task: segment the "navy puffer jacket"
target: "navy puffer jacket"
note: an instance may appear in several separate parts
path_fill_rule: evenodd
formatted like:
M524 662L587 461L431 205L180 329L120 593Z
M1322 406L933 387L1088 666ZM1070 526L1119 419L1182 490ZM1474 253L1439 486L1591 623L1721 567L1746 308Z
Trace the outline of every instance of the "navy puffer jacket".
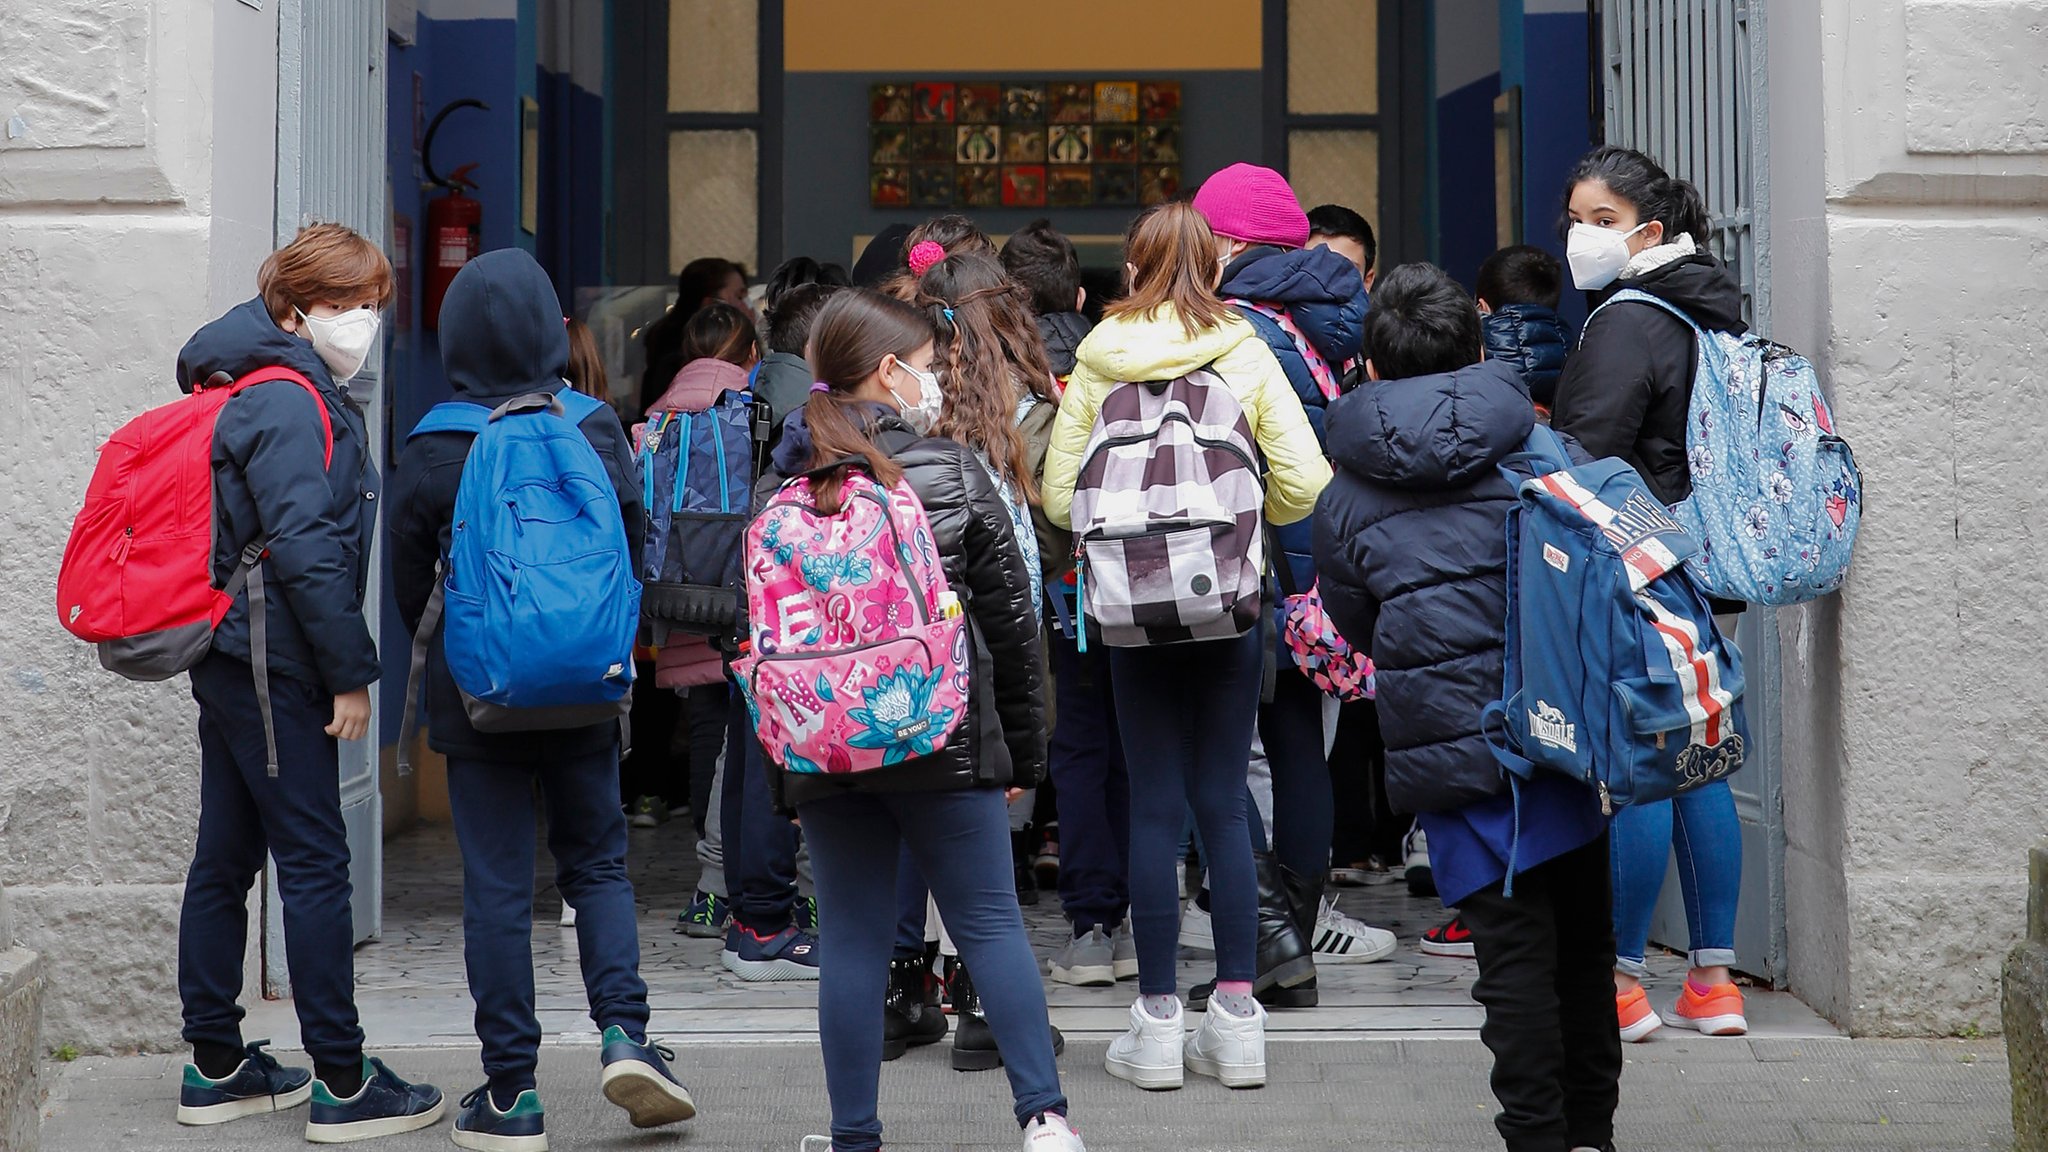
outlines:
M1541 305L1517 304L1500 307L1484 318L1485 352L1487 359L1504 363L1520 374L1534 402L1546 408L1552 407L1567 356L1568 340L1564 323L1553 309Z
M1532 405L1518 375L1504 364L1487 361L1451 373L1368 384L1329 405L1329 449L1337 468L1313 515L1314 552L1325 606L1334 624L1353 645L1369 648L1377 665L1377 709L1385 742L1388 800L1399 811L1433 813L1506 792L1507 785L1481 733L1481 711L1499 697L1503 686L1506 585L1505 517L1516 495L1498 465L1522 447L1534 423Z

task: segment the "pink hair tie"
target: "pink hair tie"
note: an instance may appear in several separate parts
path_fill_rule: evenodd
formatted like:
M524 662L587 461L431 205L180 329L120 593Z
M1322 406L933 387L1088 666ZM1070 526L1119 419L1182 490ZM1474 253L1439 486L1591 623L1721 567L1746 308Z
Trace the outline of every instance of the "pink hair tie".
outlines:
M931 267L945 258L947 254L944 248L936 242L927 240L914 245L908 253L907 262L909 268L915 276L921 277Z
M831 391L831 385L823 381L814 381L810 388L811 393L825 393Z

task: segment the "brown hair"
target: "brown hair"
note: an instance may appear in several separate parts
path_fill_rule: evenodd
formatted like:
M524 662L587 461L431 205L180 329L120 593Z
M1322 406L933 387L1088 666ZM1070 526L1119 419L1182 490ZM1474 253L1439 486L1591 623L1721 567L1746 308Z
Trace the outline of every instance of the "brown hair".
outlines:
M268 256L258 270L258 290L273 321L283 323L297 310L306 311L321 303L353 306L362 300L375 299L379 308L389 307L397 289L390 263L381 250L368 239L345 226L333 223L318 223L303 227L289 244Z
M821 469L853 457L863 458L871 474L884 485L894 485L902 476L901 468L872 442L855 407L855 392L885 356L907 357L934 339L934 330L925 315L914 307L871 290L855 289L834 292L815 318L806 354L818 380L828 388L812 390L802 413L813 444L809 468ZM813 492L819 510L832 515L839 510L844 467L836 467L813 479Z
M968 217L957 212L928 219L912 229L902 242L902 252L896 270L878 286L882 292L899 300L915 303L919 292L919 278L910 271L905 263L911 250L926 241L938 244L947 255L976 254L999 259L999 251L993 240Z
M610 400L607 372L592 331L587 324L579 320L570 319L565 322L570 351L565 375L572 388L579 392L606 401Z
M1038 494L1028 466L1024 439L1016 429L1019 389L1027 390L1045 402L1053 402L1049 362L1023 287L1009 277L995 256L969 251L948 256L925 271L916 304L928 312L939 335L945 405L933 432L984 452L1001 478L1034 504Z
M708 357L722 360L749 369L759 358L758 336L752 321L742 310L722 301L713 301L690 315L685 324L681 346L683 364Z
M1128 294L1105 309L1105 317L1131 316L1149 319L1156 317L1162 308L1170 308L1190 338L1231 321L1235 314L1216 293L1217 261L1215 236L1205 219L1189 203L1171 202L1150 208L1133 222L1126 235L1125 259L1133 268Z

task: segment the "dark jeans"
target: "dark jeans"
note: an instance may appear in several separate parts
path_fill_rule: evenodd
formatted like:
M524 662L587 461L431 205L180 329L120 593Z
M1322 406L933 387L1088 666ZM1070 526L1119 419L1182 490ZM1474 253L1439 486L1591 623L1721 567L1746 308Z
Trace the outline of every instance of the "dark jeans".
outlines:
M1474 944L1480 973L1472 994L1487 1010L1480 1037L1495 1057L1491 1085L1502 1109L1495 1122L1510 1152L1564 1152L1577 1147L1604 1148L1612 1139L1622 1061L1613 985L1614 935L1611 913L1609 844L1605 834L1597 841L1516 875L1512 899L1497 885L1471 895L1459 907Z
M1332 807L1337 816L1333 836L1333 862L1342 867L1377 856L1389 866L1398 867L1402 862L1402 844L1413 818L1393 811L1385 790L1385 751L1374 700L1344 702L1339 709L1336 735L1329 760L1332 785Z
M729 719L728 687L722 682L717 684L692 686L683 693L683 713L689 751L689 799L695 831L700 838L704 836L719 757L724 749Z
M1004 1060L1019 1124L1044 1111L1066 1112L1053 1054L1043 985L1015 896L1007 808L1000 790L975 789L932 793L852 793L800 804L799 813L813 857L821 906L830 910L823 921L818 1008L835 1152L867 1152L880 1147L881 1125L877 1112L887 966L895 941L898 905L898 856L905 844L922 875L931 881L934 898L973 980Z
M764 756L740 692L729 693L726 765L721 815L722 847L728 893L736 920L761 936L772 936L790 926L795 899L797 831L785 817L776 813L770 796Z
M672 753L674 733L682 713L683 702L674 691L657 688L655 683L656 667L652 661L636 662L636 679L630 716L632 747L619 766L620 792L627 802L642 796L657 796L673 806L689 798L688 781Z
M1259 708L1258 727L1271 770L1273 797L1273 852L1279 864L1307 880L1319 881L1328 870L1334 823L1334 809L1331 778L1324 754L1321 692L1283 657L1276 680L1274 699ZM1250 823L1256 848L1264 835L1259 820Z
M1257 898L1251 854L1246 778L1251 737L1257 717L1263 666L1261 629L1239 638L1108 650L1118 720L1130 781L1130 914L1137 945L1142 995L1175 993L1179 911L1176 876L1184 817L1191 808L1207 855L1219 981L1254 980Z
M1112 928L1123 921L1129 907L1130 793L1107 657L1101 646L1084 654L1056 626L1048 630L1055 677L1055 726L1048 741L1049 773L1055 785L1060 833L1059 896L1077 935L1097 926Z
M186 1041L241 1048L242 990L250 889L268 854L275 860L282 903L287 964L304 1047L319 1065L346 1066L360 1063L363 1036L353 998L350 856L340 805L337 742L323 731L333 718L333 696L317 686L274 672L269 675L279 774L268 776L265 741L250 664L215 651L191 670L192 693L199 706L201 769L198 832L179 925L178 975Z
M576 909L579 961L593 1020L600 1031L615 1024L641 1042L649 1015L646 987L638 972L639 950L634 893L625 866L627 831L617 791L617 753L615 749L541 766L450 757L447 768L451 811L463 859L464 955L486 1075L503 1100L534 1084L541 1030L535 1015L535 985L531 944L536 862L534 784L538 777L546 814L548 843L563 900Z

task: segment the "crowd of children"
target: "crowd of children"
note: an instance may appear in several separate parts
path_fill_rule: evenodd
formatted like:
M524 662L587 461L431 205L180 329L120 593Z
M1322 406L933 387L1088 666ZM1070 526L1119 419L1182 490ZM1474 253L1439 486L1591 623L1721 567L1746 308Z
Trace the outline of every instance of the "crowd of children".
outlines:
M453 1138L463 1148L545 1149L530 950L536 789L598 1029L602 1091L642 1128L690 1118L696 1106L648 1032L626 833L689 808L704 876L676 931L724 940L723 964L744 980L816 980L834 1152L881 1148L876 1086L882 1062L952 1034L955 1068L1005 1068L1028 1151L1077 1152L1039 972L1077 986L1137 980L1127 1031L1108 1048L1107 1071L1145 1090L1178 1089L1188 1071L1243 1089L1268 1080L1267 1011L1315 1006L1318 966L1384 960L1395 936L1342 913L1326 890L1402 869L1458 912L1423 947L1476 958L1502 1136L1512 1152L1611 1150L1622 1048L1663 1023L1641 990L1649 916L1675 843L1693 931L1693 968L1669 1022L1723 1035L1746 1027L1729 971L1739 850L1726 783L1607 817L1593 791L1555 774L1510 784L1481 721L1504 681L1511 468L1540 420L1592 455L1621 457L1667 502L1684 497L1693 329L1654 306L1601 308L1576 344L1558 314L1566 267L1538 247L1503 248L1476 271L1476 298L1426 263L1379 271L1372 227L1350 208L1304 208L1277 171L1238 163L1130 224L1118 299L1089 301L1075 245L1044 220L997 242L957 215L879 236L852 272L799 257L773 272L758 323L738 265L702 259L684 269L677 306L645 332L648 373L623 403L532 257L510 250L476 258L452 282L440 322L453 399L407 439L384 501L396 601L418 647L428 743L445 757L463 871L465 956L486 1080L463 1099ZM314 226L264 266L258 297L195 334L179 361L188 388L282 364L307 380L333 430L324 460L298 384L257 383L226 409L214 450L221 532L213 565L235 603L192 681L201 711L204 810L179 943L189 1065L178 1119L200 1125L312 1101L308 1138L336 1142L412 1130L442 1117L441 1094L364 1057L348 979L346 851L334 783L335 740L361 737L377 663L361 606L378 483L345 390L393 293L383 255L344 228ZM575 431L560 459L589 460L628 542L733 523L732 600L718 619L656 613L601 678L632 680L630 752L615 716L537 708L508 723L437 629L446 603L479 594L451 568L490 432L551 411ZM1583 160L1566 190L1571 281L1599 300L1628 287L1680 306L1705 329L1740 330L1740 289L1710 254L1698 194L1638 153L1606 147ZM267 848L276 860L310 1072L283 1067L238 1032L243 903ZM1376 670L1376 699L1338 701L1304 675L1283 636L1288 607L1308 596ZM1072 933L1050 956L1033 957L1018 909L1051 882ZM915 642L929 656L849 657L812 681L766 678L768 664ZM717 507L692 520L694 447L709 426ZM1176 960L1187 945L1215 953L1214 981L1179 989ZM255 596L223 575L260 541ZM867 727L831 748L807 741L832 722ZM682 439L672 479L648 468ZM653 589L665 561L632 558ZM544 571L505 574L547 595Z

